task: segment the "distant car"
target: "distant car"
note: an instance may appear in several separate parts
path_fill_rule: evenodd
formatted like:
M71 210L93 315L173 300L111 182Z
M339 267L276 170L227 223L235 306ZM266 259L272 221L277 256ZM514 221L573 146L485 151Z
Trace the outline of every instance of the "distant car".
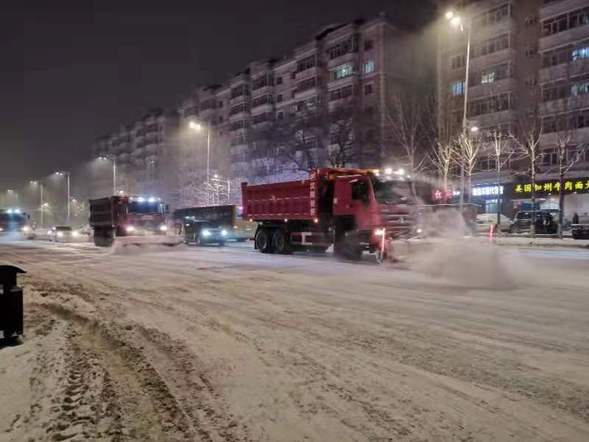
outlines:
M212 226L209 222L196 220L190 220L188 219L184 221L184 240L186 244L194 244L198 245L211 244L217 244L220 246L224 246L226 241L228 240L229 232L226 228Z
M475 229L477 233L488 233L491 225L497 226L497 213L486 213L484 214L477 214L475 221ZM500 218L500 223L498 227L500 227L494 231L509 232L512 220L501 213Z
M73 242L78 241L83 239L81 234L78 230L74 229L70 226L55 226L50 230L49 237L49 241L60 242Z
M549 211L543 210L539 210L535 212L535 233L540 234L556 234L558 229L553 216ZM509 231L511 233L526 233L531 231L532 215L533 211L518 211L513 221L510 226Z

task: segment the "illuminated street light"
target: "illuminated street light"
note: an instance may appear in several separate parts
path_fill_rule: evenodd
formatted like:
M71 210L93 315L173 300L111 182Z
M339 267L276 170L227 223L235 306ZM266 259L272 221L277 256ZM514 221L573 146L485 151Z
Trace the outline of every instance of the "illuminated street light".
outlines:
M65 176L67 180L66 185L67 183L67 192L66 190L67 198L67 211L66 224L69 225L70 223L70 215L71 211L70 198L70 189L71 191L70 182L70 172L66 171L57 171L54 175L61 176Z
M207 134L207 150L206 173L206 180L207 184L209 183L210 167L210 152L211 134L211 130L209 126L206 126ZM191 120L188 125L190 129L194 130L196 132L201 132L204 125L198 122Z
M465 138L468 133L468 118L467 114L468 108L468 100L469 78L471 51L471 40L472 22L470 18L466 24L466 36L467 42L465 64L465 75L463 91L464 100L463 107L462 132ZM450 10L446 12L445 17L453 27L458 28L463 34L465 31L465 25L462 19L454 11ZM465 163L461 162L460 173L460 187L461 189L459 201L460 211L463 212L464 200L464 181L465 177L464 164Z
M44 228L44 208L46 203L44 203L44 188L43 183L37 180L31 180L30 183L33 186L38 186L40 194L39 193L40 199L40 226Z

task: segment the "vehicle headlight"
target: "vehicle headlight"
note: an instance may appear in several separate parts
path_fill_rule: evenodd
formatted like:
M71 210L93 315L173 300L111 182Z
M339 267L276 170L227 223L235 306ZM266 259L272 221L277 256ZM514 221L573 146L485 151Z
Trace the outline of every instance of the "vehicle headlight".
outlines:
M384 236L385 234L385 230L384 228L374 229L374 234L377 236Z
M28 226L23 226L22 229L23 233L24 231L25 233L30 231L30 227Z
M419 234L423 232L424 231L420 228L417 228L416 231L417 234Z
M76 238L80 236L80 233L77 231L72 231L72 237Z
M202 231L202 235L205 237L207 237L211 235L211 232L207 229L203 229Z
M223 236L227 236L228 233L227 230L223 229L221 232L222 237Z
M0 227L0 231L1 233L4 229Z
M63 237L64 235L64 233L60 231L56 233L56 236L59 237Z
M135 227L133 225L130 225L126 226L125 230L128 232L133 232L135 231Z
M161 225L159 228L160 231L164 232L168 230L168 229L167 225Z

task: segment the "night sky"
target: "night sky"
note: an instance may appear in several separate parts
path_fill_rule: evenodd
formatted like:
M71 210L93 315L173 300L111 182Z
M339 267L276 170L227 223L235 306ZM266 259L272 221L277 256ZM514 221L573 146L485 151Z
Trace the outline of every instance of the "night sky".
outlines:
M37 1L24 0L13 2L1 2L0 11L0 192L9 187L17 187L30 179L45 176L57 169L72 169L88 160L91 143L97 137L115 130L119 124L131 122L152 107L174 108L189 92L191 86L223 81L251 61L281 55L299 43L304 42L325 24L351 21L355 17L370 18L383 11L403 25L415 25L431 16L432 8L427 0L281 0L217 1L142 0L49 0Z

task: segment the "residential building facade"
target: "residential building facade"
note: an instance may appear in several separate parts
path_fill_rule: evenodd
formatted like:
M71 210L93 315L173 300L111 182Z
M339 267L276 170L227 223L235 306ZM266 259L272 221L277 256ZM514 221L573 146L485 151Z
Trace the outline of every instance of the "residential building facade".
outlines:
M539 182L536 187L541 208L554 209L559 206L553 186L558 176L555 146L565 139L572 152L589 142L589 7L584 0L473 0L458 2L442 2L443 6L455 8L462 17L465 27L464 33L453 28L441 18L439 24L441 37L438 52L438 118L440 130L450 136L460 131L462 125L465 86L466 36L471 25L471 55L470 59L467 120L470 126L476 126L482 139L500 134L506 143L511 142L513 136L521 136L526 127L535 124L541 133L540 141ZM526 161L513 161L507 164L501 176L497 178L494 154L484 152L478 164L471 191L488 212L497 210L498 194L504 193L503 200L511 200L503 209L509 216L515 211L529 206L531 194ZM565 216L570 219L573 213L589 213L589 155L584 152L567 174L567 190ZM587 188L580 189L580 183L587 184Z

